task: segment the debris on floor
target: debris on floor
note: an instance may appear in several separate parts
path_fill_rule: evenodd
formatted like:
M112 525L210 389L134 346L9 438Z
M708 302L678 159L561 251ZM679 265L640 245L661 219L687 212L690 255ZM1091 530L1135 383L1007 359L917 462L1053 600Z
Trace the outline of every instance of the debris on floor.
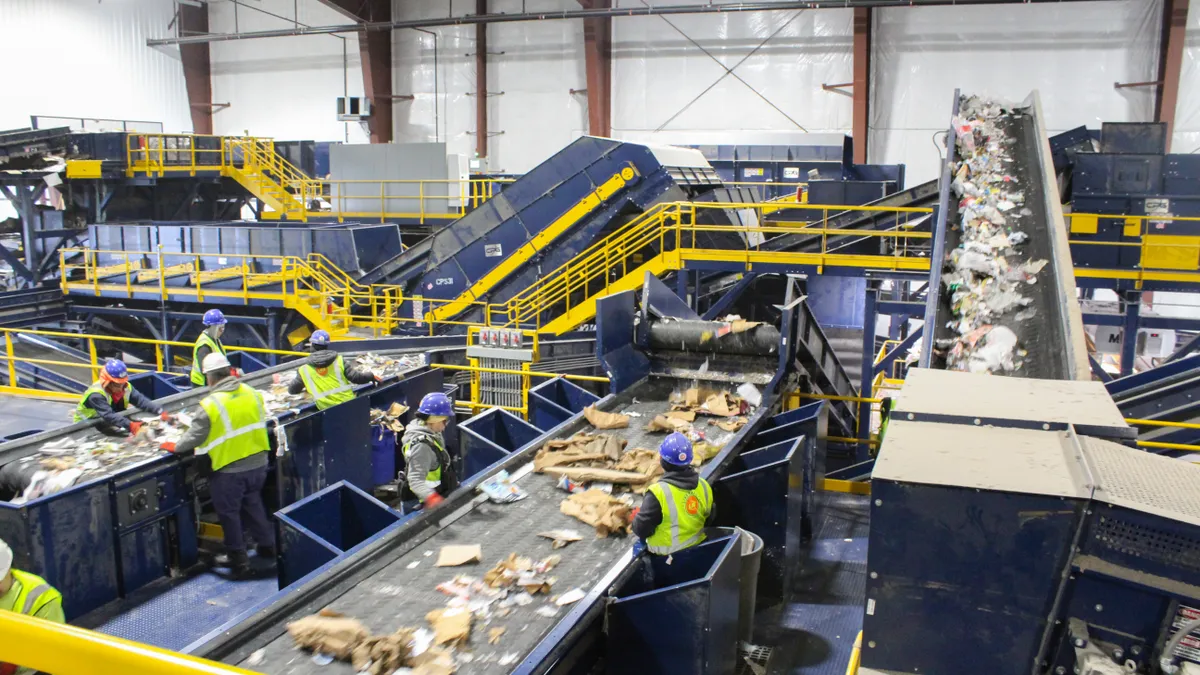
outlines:
M630 416L618 413L612 413L598 410L593 406L586 406L583 411L585 417L596 429L605 430L624 428L628 427Z
M595 528L597 537L602 538L614 533L628 533L632 507L624 501L597 489L591 489L581 493L572 495L562 502L559 509L563 514L573 517Z
M439 552L438 558L435 564L436 567L447 567L460 566L468 563L479 562L482 557L481 545L453 545L443 546Z

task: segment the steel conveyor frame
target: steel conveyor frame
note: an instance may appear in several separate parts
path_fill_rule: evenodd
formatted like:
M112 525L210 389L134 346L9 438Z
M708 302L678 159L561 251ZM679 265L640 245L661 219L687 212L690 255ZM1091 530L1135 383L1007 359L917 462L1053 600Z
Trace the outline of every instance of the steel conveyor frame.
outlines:
M1025 110L1021 123L1012 132L1018 135L1011 147L1016 172L1025 171L1027 180L1021 186L1025 193L1025 202L1033 211L1032 222L1022 224L1030 241L1022 250L1034 257L1045 256L1049 261L1049 274L1041 274L1037 285L1033 286L1034 309L1039 324L1050 328L1034 342L1018 332L1019 343L1028 350L1027 367L1004 375L1029 378L1090 380L1091 376L1080 309L1076 298L1073 270L1051 154L1039 96L1035 89L1018 107ZM955 89L951 120L947 140L948 156L941 179L938 218L935 224L933 256L925 324L934 328L923 333L920 367L941 367L933 357L935 340L953 336L947 324L952 315L948 295L941 290L942 268L947 254L958 246L961 230L950 225L957 223L959 201L952 196L953 167L959 158L953 121L960 112L960 91Z

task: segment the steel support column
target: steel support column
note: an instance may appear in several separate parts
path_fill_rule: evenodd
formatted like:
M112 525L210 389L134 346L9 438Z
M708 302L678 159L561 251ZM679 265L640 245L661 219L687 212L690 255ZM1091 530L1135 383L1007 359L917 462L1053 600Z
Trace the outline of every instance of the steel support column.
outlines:
M869 114L873 10L869 7L855 7L854 11L853 26L853 104L852 121L853 161L857 164L865 164L867 160L867 153Z
M370 101L372 109L367 121L371 143L390 143L393 139L392 30L362 31L358 33L358 38L364 85L364 96ZM324 4L338 11L357 23L387 23L392 21L391 0L319 0Z
M479 22L476 26L476 51L475 55L476 63L476 153L477 157L484 158L488 156L488 121L487 106L488 102L487 67L487 24ZM489 12L487 0L476 0L476 14L485 15Z
M584 42L589 134L596 136L611 137L611 101L612 19L608 17L584 19ZM611 0L578 0L585 9L607 9L612 7Z
M870 399L873 379L873 366L876 319L877 315L876 308L879 291L868 283L864 303L862 349L862 373L860 381L859 396ZM858 432L857 437L860 441L856 447L856 461L864 461L870 459L870 446L866 441L870 440L871 422L871 403L861 402L858 406Z
M1163 0L1158 75L1158 85L1155 101L1155 120L1166 123L1166 144L1169 153L1177 104L1188 16L1188 0Z
M180 44L180 52L194 134L213 134L213 115L210 49L208 43ZM178 32L180 36L209 34L208 4L197 6L182 3L177 3L179 11L178 22Z
M1123 298L1126 305L1125 310L1125 318L1121 340L1120 363L1120 375L1125 376L1131 374L1136 356L1136 351L1141 297L1141 293L1136 291L1124 294Z

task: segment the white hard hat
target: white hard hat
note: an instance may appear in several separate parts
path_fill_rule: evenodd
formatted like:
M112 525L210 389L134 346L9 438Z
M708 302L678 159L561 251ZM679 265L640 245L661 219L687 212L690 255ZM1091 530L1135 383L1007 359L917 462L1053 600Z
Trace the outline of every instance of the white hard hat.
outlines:
M13 558L13 553L10 547L2 540L0 540L0 579L6 577L12 566Z
M201 370L205 374L224 368L229 368L230 364L226 356L218 352L213 352L204 357Z

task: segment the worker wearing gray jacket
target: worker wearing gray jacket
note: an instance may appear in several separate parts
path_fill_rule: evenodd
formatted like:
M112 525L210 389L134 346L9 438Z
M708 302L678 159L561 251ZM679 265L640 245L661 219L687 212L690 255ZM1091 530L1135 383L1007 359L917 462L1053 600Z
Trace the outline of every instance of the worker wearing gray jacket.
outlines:
M444 393L433 392L424 396L418 408L415 419L408 424L402 439L402 448L406 463L406 488L402 496L403 501L418 501L426 508L433 508L458 485L442 433L453 413L453 404Z

